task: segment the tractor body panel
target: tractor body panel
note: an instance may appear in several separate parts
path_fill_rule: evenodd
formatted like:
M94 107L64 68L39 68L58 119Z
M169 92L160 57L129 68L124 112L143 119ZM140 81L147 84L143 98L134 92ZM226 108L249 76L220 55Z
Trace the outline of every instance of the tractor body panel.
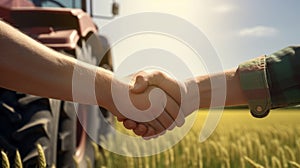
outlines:
M83 37L87 37L89 33L97 33L97 28L88 14L84 12L80 9L56 8L27 7L11 7L13 8L0 7L0 18L9 23L33 38L47 46L53 48L57 50L68 50L74 49L77 43L79 38Z

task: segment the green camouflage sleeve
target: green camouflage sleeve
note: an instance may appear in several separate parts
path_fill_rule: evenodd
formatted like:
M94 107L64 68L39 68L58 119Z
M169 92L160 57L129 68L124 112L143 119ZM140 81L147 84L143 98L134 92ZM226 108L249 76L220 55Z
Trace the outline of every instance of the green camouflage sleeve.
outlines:
M276 108L290 106L300 104L300 46L292 46L283 49L270 55L266 57L267 69L267 74L269 86L272 102L272 108Z
M292 46L283 49L272 54L267 56L262 56L251 60L244 63L240 64L238 69L240 77L241 86L247 98L251 114L256 117L264 117L269 113L270 109L300 104L300 46Z

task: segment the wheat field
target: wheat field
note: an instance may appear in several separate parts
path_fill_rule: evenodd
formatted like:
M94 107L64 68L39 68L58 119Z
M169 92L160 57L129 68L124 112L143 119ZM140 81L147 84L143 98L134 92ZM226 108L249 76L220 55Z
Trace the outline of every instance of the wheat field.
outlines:
M268 117L261 119L253 118L247 110L228 110L227 108L224 112L220 122L214 133L203 143L199 143L199 132L207 115L207 110L199 110L196 121L189 133L178 143L170 149L155 155L144 157L129 157L116 154L106 150L100 151L96 144L94 144L95 156L94 162L87 158L88 165L94 164L98 168L166 168L259 168L300 168L300 113L299 109L272 110ZM39 154L39 167L45 167L45 160L43 156L42 148L38 144ZM2 152L2 167L9 168L9 163L5 161L5 153ZM126 131L120 123L115 127L121 131L132 135L132 132ZM15 161L18 167L23 167L18 156ZM116 145L125 146L120 143L111 145Z
M104 156L98 152L97 158L95 164L99 167L115 168L119 167L142 168L162 168L166 167L179 168L259 168L300 168L300 113L299 109L272 110L268 117L261 119L253 118L247 110L227 110L223 114L222 118L215 132L205 142L200 143L198 139L200 130L203 122L207 114L205 110L199 111L197 119L192 129L180 142L170 149L162 153L156 155L145 157L126 157L104 150ZM123 127L119 125L120 129Z

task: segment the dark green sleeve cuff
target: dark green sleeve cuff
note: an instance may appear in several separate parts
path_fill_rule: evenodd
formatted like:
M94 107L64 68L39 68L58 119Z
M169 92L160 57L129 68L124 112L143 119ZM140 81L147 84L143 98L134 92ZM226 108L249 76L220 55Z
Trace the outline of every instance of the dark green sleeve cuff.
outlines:
M244 93L248 99L248 103L251 114L255 117L261 118L267 116L270 110L271 106L271 99L268 84L266 73L266 56L262 56L248 61L244 63L240 64L238 70L240 78L240 83Z

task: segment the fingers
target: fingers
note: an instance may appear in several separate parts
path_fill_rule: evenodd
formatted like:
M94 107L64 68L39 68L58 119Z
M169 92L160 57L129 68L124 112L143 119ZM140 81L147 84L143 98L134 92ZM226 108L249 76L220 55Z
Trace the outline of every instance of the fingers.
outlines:
M164 111L155 119L149 122L145 123L134 123L133 121L129 121L125 120L124 125L127 129L132 129L134 133L143 137L146 139L149 138L153 138L163 134L168 130L172 130L176 126L180 127L184 124L185 120L184 114L180 111L181 97L181 87L185 94L184 85L182 86L177 81L158 71L153 73L148 74L146 73L142 73L138 74L135 78L135 82L131 90L132 93L144 93L151 86L155 86L162 89L166 94L167 98L167 102Z
M166 111L163 111L163 112L157 119L161 124L164 128L165 130L169 128L175 121Z
M127 126L131 123L125 123L127 124L126 128L132 128L134 132L138 135L140 135L144 137L146 137L146 139L153 138L154 138L163 134L168 130L172 130L175 126L182 126L184 122L184 118L182 113L179 112L180 109L176 102L170 97L167 96L167 104L164 111L155 119L149 122L145 123L142 124L146 124L142 126L147 126L147 128L139 126L139 125L135 128L133 128L135 126L133 122L131 125L133 126ZM145 130L147 130L146 134Z
M142 136L145 140L149 140L149 139L157 137L155 136L155 134L156 136L155 131L152 127L148 127L147 133Z
M130 129L134 129L138 126L138 122L137 124L136 122L129 119L127 119L123 121L123 124L125 128Z
M135 82L132 88L131 89L132 92L135 93L142 93L146 90L149 85L148 82L144 76L140 75L139 75L135 77Z
M167 100L166 105L164 111L161 112L157 118L149 122L146 123L155 130L155 134L160 134L171 128L171 126L175 123L175 119L178 118L179 108L180 110L179 106L170 96L166 95L167 96ZM156 113L158 112L154 111L151 113L155 116L157 116ZM157 106L158 106L162 104L157 104Z
M166 113L171 117L173 122L175 122L176 126L181 127L184 123L185 122L185 118L182 111L181 111L179 106L171 97L167 96L167 101L165 109ZM167 128L171 126L171 124L167 127ZM167 121L161 121L164 122L169 122Z
M180 108L178 104L169 96L167 94L167 101L165 109L161 114L161 115L156 118L157 119L150 122L149 121L149 125L155 130L155 135L151 135L150 137L160 136L166 132L166 130L170 130L174 129L175 125L179 127L183 125L185 121L185 118L183 114L180 110ZM145 137L149 137L150 134L146 134Z
M127 119L123 121L123 123L124 127L128 129L132 129L135 134L139 136L141 136L145 139L150 139L158 136L158 134L149 124L145 123L136 123L136 122L129 119Z
M146 79L143 80L146 80L149 86L155 86L162 89L163 90L169 95L179 104L180 104L181 100L181 90L185 93L184 85L174 79L165 73L164 73L160 71L154 71L152 72L147 74L146 72L140 74Z
M134 129L133 130L133 131L136 135L141 136L145 135L147 132L147 127L143 124L138 124L136 128Z
M122 122L127 119L124 117L119 117L118 115L117 120L120 122Z
M154 135L159 134L165 131L166 130L165 128L159 120L155 119L149 122L147 122L148 128L150 127L154 129L155 133Z
M139 134L140 136L145 137L146 137L146 139L157 137L164 134L166 132L166 128L156 119L151 121L150 122L138 124L138 126L132 130L137 135Z
M136 123L136 122L129 119L127 119L123 121L123 124L126 129L134 130L133 131L134 133L139 136L144 136L147 132L149 135L149 136L153 134L155 134L154 130L153 128L149 128L149 126L147 126L144 124Z
M155 131L155 129L151 128L153 127L147 124L145 125L148 125L148 129L147 133L143 136L141 137L146 140L147 140L151 139L156 138L166 133L166 130L163 130L163 131L159 133Z
M147 139L155 138L164 134L165 134L166 130L159 121L155 120L148 123L143 123L136 125L138 126L132 129L135 134L139 136L142 136L143 138L149 140ZM171 128L173 125L176 126L174 124L171 124Z
M184 85L175 80L164 73L159 71L147 72L143 71L138 73L135 77L135 81L134 86L130 90L134 93L142 93L146 90L148 86L155 86L162 89L163 90L169 95L179 104L181 103L181 94L184 94L186 89L185 89Z
M174 129L175 126L181 126L184 124L185 120L185 118L182 112L180 112L180 108L176 101L172 99L169 95L166 95L167 99L166 105L164 111L155 119L149 122L143 124L147 124L148 125L147 129L148 128L147 133L143 135L143 137L147 137L146 139L158 137L166 132L166 130L170 130ZM138 132L137 128L134 129L134 132ZM156 111L152 114L155 115Z

